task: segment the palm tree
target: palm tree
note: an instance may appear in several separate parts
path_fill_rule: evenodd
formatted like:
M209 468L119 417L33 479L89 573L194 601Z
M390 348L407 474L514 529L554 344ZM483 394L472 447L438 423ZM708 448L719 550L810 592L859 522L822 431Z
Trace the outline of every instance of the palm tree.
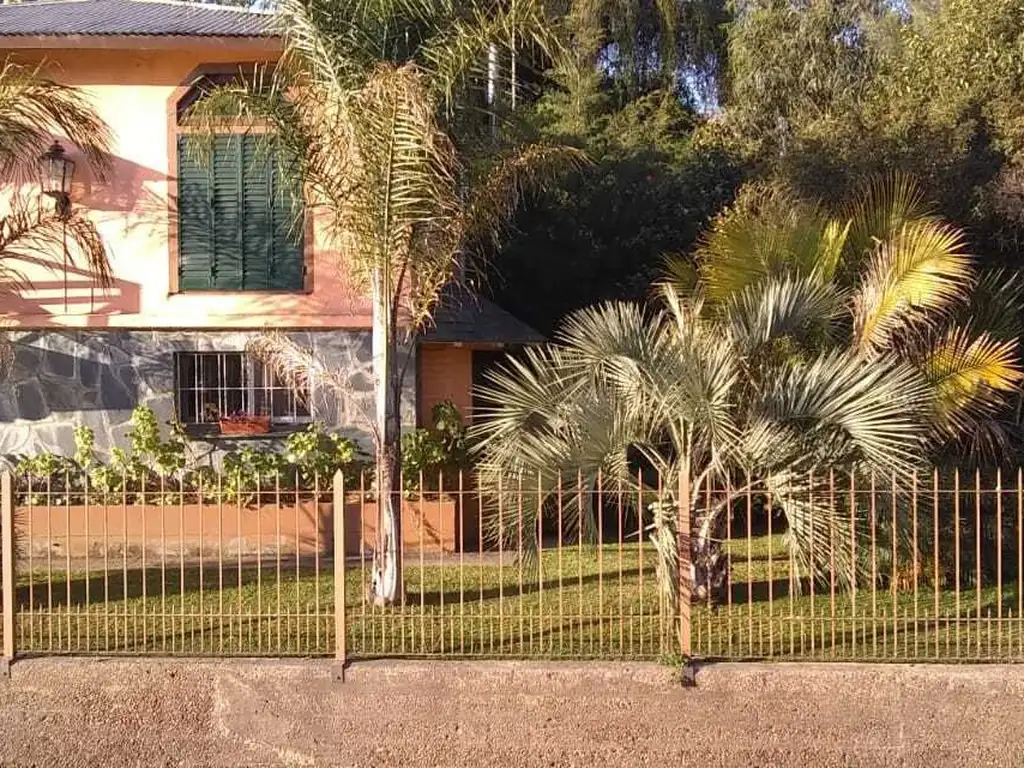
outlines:
M96 113L85 95L75 88L56 82L44 73L41 65L27 66L8 59L0 67L0 181L7 186L10 193L4 214L0 218L0 290L11 293L31 287L25 271L26 259L40 261L56 271L62 268L62 263L54 259L54 253L63 253L67 243L69 258L81 262L100 286L110 285L111 273L105 247L95 227L82 211L72 210L69 216L63 216L40 198L38 186L40 157L56 136L66 139L79 148L95 175L101 179L109 167L110 129ZM6 361L10 360L11 347L5 338L1 348Z
M639 509L659 553L663 589L675 595L677 535L674 509L692 517L692 580L699 595L725 578L718 549L729 508L722 496L695 492L709 484L739 495L751 487L767 494L788 522L787 541L799 573L813 578L829 572L850 585L857 567L848 531L853 510L827 504L826 469L839 466L888 476L912 472L938 443L982 425L1020 380L1016 336L1000 338L982 324L993 312L969 314L976 277L959 232L929 214L910 183L896 179L872 186L838 217L777 191L753 188L717 219L700 248L697 270L672 262L654 308L615 302L579 311L566 320L552 346L531 351L492 374L482 391L489 417L473 430L481 442L481 484L495 495L512 475L538 477L528 487L555 488L560 476L638 484L637 466L654 468L668 484L652 513ZM491 536L536 543L536 503L529 503L522 518L490 520ZM1020 296L1017 287L996 285L989 295Z
M494 61L510 61L523 46L535 46L551 55L556 49L539 1L515 0L511 3L390 0L369 4L356 0L282 0L277 17L284 40L283 57L272 67L259 68L246 82L217 89L193 108L190 118L208 136L226 116L270 128L266 135L289 174L303 183L305 206L326 221L341 261L337 264L372 294L376 414L372 428L376 458L376 486L381 514L371 589L374 602L387 605L402 600L398 483L400 456L398 400L404 373L398 352L429 319L443 287L463 274L474 257L484 253L524 194L566 166L579 164L579 154L563 148L500 145L480 78L494 80ZM311 376L329 382L336 378L319 362L278 335L259 339L251 348L297 388Z

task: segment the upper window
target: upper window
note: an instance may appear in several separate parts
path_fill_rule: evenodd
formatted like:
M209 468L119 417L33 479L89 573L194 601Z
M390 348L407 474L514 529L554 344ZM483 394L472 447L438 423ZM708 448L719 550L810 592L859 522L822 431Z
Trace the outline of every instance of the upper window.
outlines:
M301 227L294 226L294 201L291 185L280 183L278 164L257 146L258 136L233 134L214 137L212 156L200 158L187 147L188 136L181 135L178 141L178 286L181 291L217 290L228 291L298 291L304 288L305 269Z

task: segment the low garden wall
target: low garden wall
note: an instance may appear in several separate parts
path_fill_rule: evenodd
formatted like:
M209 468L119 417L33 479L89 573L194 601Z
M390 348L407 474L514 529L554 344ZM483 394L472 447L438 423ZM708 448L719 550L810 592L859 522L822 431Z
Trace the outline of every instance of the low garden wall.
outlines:
M302 500L288 504L241 507L231 504L22 506L15 509L15 525L22 555L34 559L101 556L196 558L275 556L281 554L306 556L334 554L334 504ZM437 553L476 548L478 540L478 508L474 500L442 497L402 501L402 538L406 551ZM375 545L378 510L376 503L355 497L345 500L345 553L350 556L370 553Z

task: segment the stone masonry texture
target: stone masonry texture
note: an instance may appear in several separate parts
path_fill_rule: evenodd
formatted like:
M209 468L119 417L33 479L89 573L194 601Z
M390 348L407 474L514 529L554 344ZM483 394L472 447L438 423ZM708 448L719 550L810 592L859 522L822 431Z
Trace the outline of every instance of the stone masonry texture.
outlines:
M526 766L593 768L636 766L765 767L901 766L927 768L1024 765L1024 670L1020 667L782 664L717 664L698 669L696 688L681 688L672 668L641 664L480 662L357 662L347 671L346 682L335 681L330 661L27 659L12 664L10 680L0 680L0 766L166 766L197 767L275 766L520 768Z
M37 330L11 333L15 348L14 367L0 387L0 456L31 455L45 450L70 455L74 452L73 428L81 423L95 430L97 451L105 455L115 444L124 447L132 410L140 404L151 407L161 422L173 419L175 398L174 352L240 352L256 331L96 330ZM314 419L366 442L373 411L371 336L368 331L319 330L286 332L300 346L310 350L332 370L339 372L347 386L339 399L324 386L314 392L312 410ZM404 425L415 422L415 364L409 363L404 384L402 411Z

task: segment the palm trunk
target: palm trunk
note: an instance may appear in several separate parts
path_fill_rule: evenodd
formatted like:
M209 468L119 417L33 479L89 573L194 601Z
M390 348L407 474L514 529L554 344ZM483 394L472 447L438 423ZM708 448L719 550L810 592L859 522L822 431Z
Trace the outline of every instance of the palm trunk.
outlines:
M401 604L404 599L401 554L401 492L400 483L401 449L396 389L394 383L397 346L397 329L391 321L390 309L383 271L378 269L373 274L373 329L372 333L374 382L376 407L375 437L376 482L378 501L377 538L372 575L370 599L378 606Z
M714 603L728 586L729 572L729 563L723 542L727 533L725 516L731 514L731 509L716 511L706 511L698 518L696 530L692 538L691 554L692 560L693 598L701 602L709 600Z

